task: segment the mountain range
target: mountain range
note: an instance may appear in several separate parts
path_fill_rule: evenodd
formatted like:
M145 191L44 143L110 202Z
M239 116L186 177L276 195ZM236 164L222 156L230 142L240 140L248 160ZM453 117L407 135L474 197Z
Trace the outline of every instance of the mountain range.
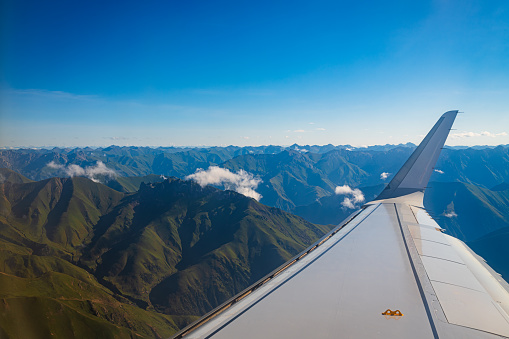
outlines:
M1 169L4 181L0 186L0 254L3 264L0 275L0 327L2 336L17 338L50 336L67 337L166 337L245 288L301 251L328 231L330 226L316 225L276 208L266 206L240 194L173 178L157 183L142 183L136 193L122 193L84 177L47 179L40 181L32 181L7 169ZM27 324L19 326L21 320Z
M167 177L174 176L182 179L201 168L206 169L212 166L218 166L235 172L241 169L259 177L262 181L258 187L258 191L262 196L261 203L290 211L299 206L309 205L323 197L334 195L335 187L342 185L361 187L374 186L387 183L402 165L414 149L414 144L390 146L389 145L369 148L351 148L344 146L305 146L293 145L285 148L280 146L191 148L187 149L173 148L123 147L114 146L95 149L88 148L40 150L0 150L0 166L13 170L33 180L39 180L57 176L70 176L84 173L93 179L108 183L118 177L134 176L138 177L155 174ZM509 147L500 146L493 148L443 149L431 180L442 182L462 182L476 185L485 188L490 188L509 181ZM126 187L119 183L112 183L110 187L126 191L134 191L136 186ZM101 178L101 170L110 170ZM151 180L158 180L154 175Z

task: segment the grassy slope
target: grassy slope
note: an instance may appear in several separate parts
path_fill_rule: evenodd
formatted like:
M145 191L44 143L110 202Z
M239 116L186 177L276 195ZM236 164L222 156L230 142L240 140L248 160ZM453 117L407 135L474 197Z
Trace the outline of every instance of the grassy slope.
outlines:
M0 312L7 315L1 318L0 326L9 337L19 338L30 337L44 337L48 332L64 337L90 337L98 336L123 338L132 336L153 337L167 337L178 328L172 317L141 309L126 299L119 297L97 282L95 277L72 263L85 239L101 216L120 201L122 194L84 178L64 179L55 178L36 183L20 184L6 182L0 186L0 262L2 263L0 280ZM28 326L15 326L23 319L31 320ZM65 193L65 185L69 186L70 194ZM177 321L191 321L177 317Z
M124 194L84 178L63 179L54 178L37 182L21 183L5 182L0 185L0 264L0 315L1 332L11 337L43 337L52 333L60 337L166 337L241 290L300 251L327 231L327 227L315 225L277 209L265 206L234 192L220 190L174 179L161 183L145 185L136 194ZM19 320L30 322L29 326L21 327L13 325Z

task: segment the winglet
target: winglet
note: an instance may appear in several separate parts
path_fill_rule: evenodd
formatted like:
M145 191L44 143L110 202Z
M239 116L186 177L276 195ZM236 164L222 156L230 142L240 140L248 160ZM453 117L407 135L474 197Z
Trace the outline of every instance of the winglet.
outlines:
M457 114L458 114L458 109L444 113L426 136L392 180L375 200L388 199L394 198L420 191L423 192L428 183L430 177Z

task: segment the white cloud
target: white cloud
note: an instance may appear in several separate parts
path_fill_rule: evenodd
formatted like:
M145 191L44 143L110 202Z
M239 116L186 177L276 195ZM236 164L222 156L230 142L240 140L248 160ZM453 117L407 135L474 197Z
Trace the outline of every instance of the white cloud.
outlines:
M56 99L79 100L95 100L99 98L94 95L80 95L67 92L59 91L54 91L35 89L12 89L7 91L10 94L18 95L23 96L30 96L52 98Z
M248 197L255 198L258 202L262 196L258 193L255 190L262 181L260 178L256 177L252 174L241 169L236 174L230 171L216 166L210 166L207 170L197 169L196 172L186 177L185 180L194 180L201 186L210 185L223 185L226 189L235 191Z
M316 124L314 122L309 122L308 124L312 125Z
M168 178L163 175L160 175L160 178L164 180L165 180L167 179Z
M434 171L440 174L444 174L444 171L438 169L434 169Z
M65 167L64 165L58 164L53 161L49 162L46 166L47 166L54 169L64 169Z
M458 216L454 211L450 211L445 213L444 212L444 216L450 218L456 217Z
M486 131L484 131L480 133L482 134L480 135L485 136L492 137L492 138L500 136L507 136L507 133L506 132L496 133L497 134Z
M386 172L382 172L380 175L380 179L382 180L386 180L391 173Z
M341 204L343 206L349 209L355 209L355 205L354 204L350 198L345 197L345 198Z
M356 204L364 202L365 200L363 193L358 189L353 189L349 186L348 185L345 185L341 186L337 186L334 192L338 195L347 195L341 204L343 206L347 208L352 209L356 208Z
M298 151L302 153L306 153L310 151L306 149L299 149L296 145L294 148L295 151Z
M306 130L298 129L300 130L295 130L292 132L299 133L304 133L305 131Z
M327 129L323 128L317 128L315 130L320 131L324 131Z
M477 132L460 132L451 134L451 137L456 139L463 138L480 137L482 136L494 138L501 136L505 136L509 135L505 132L495 133L484 131L479 133Z
M102 161L97 161L95 166L89 166L84 168L80 166L75 164L71 164L67 166L55 163L56 162L52 161L46 165L51 168L60 170L64 172L68 177L82 176L86 177L95 182L100 182L97 176L104 176L112 178L116 177L117 173L112 169L108 168Z

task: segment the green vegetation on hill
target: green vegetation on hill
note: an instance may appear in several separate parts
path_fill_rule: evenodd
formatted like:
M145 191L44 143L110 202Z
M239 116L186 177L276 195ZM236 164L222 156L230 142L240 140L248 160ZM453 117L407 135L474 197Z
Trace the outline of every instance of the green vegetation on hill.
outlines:
M160 183L142 184L136 193L122 193L85 178L53 178L35 182L22 183L11 174L9 179L0 184L0 312L0 332L3 336L15 338L56 336L61 337L94 337L117 338L131 337L162 338L169 336L283 263L328 231L328 227L313 224L275 208L265 206L237 193L199 185L173 178ZM129 179L130 184L137 185L140 181ZM17 326L22 321L27 326Z
M0 168L0 183L6 182L17 183L28 183L33 181L12 170L5 168Z

